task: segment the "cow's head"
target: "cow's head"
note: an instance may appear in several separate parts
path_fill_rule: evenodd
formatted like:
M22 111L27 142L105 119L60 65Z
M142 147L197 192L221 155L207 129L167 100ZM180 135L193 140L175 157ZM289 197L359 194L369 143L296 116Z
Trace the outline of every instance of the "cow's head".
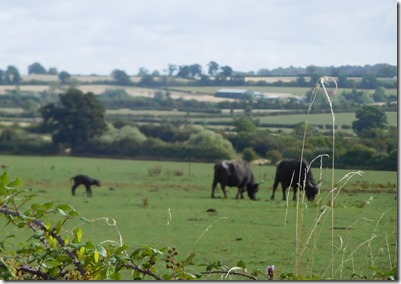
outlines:
M251 184L247 186L247 191L249 198L253 199L251 200L256 200L255 194L259 191L259 187L260 183L253 183L255 184Z
M93 185L101 186L101 184L100 180L94 179L93 181Z
M309 180L306 185L305 188L305 193L309 201L313 201L314 200L316 195L317 195L319 190L317 185L313 183Z

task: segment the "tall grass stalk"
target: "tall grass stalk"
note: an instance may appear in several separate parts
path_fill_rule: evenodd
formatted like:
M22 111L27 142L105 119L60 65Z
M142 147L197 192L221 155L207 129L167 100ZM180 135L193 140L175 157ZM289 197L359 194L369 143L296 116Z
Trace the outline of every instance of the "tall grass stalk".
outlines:
M190 255L192 254L199 241L202 239L205 234L217 221L225 219L228 219L228 217L221 217L215 220L206 228L205 229L202 233L198 238L195 243L192 249L189 254Z
M332 119L332 167L331 188L334 189L334 179L335 141L335 117L333 108L332 104L332 100L338 88L336 80L333 77L323 76L318 81L313 89L311 98L308 109L307 114L303 136L302 144L301 155L300 159L303 160L304 156L304 151L305 147L308 123L309 123L309 115L311 111L317 95L319 94L322 88L325 96L326 97L330 107ZM300 260L300 231L301 225L299 221L299 195L300 189L298 191L297 195L296 210L296 240L294 274L298 274L298 267ZM332 214L331 218L332 224L332 260L334 256L334 191L332 191L331 206L330 205ZM334 83L335 88L329 90L325 87L330 85L330 83ZM301 173L302 167L302 163L300 163L299 173ZM332 264L332 278L334 275L334 267ZM298 180L298 189L300 188L301 180ZM304 203L304 197L305 193L303 193L302 204ZM306 180L302 181L305 185ZM299 175L299 179L302 177Z
M284 238L286 235L286 227L288 220L289 202L289 198L290 190L287 190L286 193L286 204L285 217L284 221L283 236ZM284 267L286 267L286 263L284 255L282 256L281 267L281 271L284 271ZM291 179L289 188L291 188L293 181L295 172L293 172Z
M385 234L386 246L388 255L389 261L390 270L392 270L392 264L390 250L388 241L387 232L385 232Z

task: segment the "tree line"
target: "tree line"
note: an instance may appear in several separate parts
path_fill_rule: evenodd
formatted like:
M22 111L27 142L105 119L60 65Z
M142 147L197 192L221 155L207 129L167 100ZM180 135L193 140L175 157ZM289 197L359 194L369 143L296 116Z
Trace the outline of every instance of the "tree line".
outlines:
M182 84L182 81L173 80L169 80L168 77L183 78L188 79L185 84L193 86L233 86L256 85L289 86L308 87L313 86L318 79L324 75L338 78L338 87L343 88L375 89L378 87L393 88L397 87L396 80L381 81L377 78L393 78L397 76L397 66L393 66L388 64L380 64L360 66L356 66L322 67L310 65L305 68L291 66L286 68L281 67L270 70L268 69L262 69L257 72L244 72L236 71L231 67L227 65L222 66L214 61L210 61L207 65L207 70L204 70L200 64L181 65L169 64L163 74L157 70L151 72L143 67L139 68L137 75L141 77L140 81L137 83L132 82L129 75L123 70L119 69L114 69L110 74L113 80L112 83L125 86L142 86L149 87L172 86ZM36 62L28 66L28 74L45 74L58 75L59 81L63 84L72 83L70 73L66 71L59 72L53 67L46 70L40 63ZM19 70L15 66L9 65L5 71L0 69L0 84L23 84ZM249 82L244 79L249 76L287 76L298 77L297 81L289 82L285 82L278 80L277 82L269 83L263 80L255 82ZM351 77L359 77L363 79L359 82L349 79ZM107 81L103 82L99 81L96 83L111 83ZM305 77L311 78L307 81Z

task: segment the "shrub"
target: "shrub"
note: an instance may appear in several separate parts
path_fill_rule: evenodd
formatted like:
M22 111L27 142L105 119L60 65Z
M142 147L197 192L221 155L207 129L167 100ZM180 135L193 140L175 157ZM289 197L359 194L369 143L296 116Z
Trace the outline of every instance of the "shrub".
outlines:
M257 159L257 155L253 149L248 147L248 148L245 149L242 154L243 160L248 161L246 162L250 162L256 159Z

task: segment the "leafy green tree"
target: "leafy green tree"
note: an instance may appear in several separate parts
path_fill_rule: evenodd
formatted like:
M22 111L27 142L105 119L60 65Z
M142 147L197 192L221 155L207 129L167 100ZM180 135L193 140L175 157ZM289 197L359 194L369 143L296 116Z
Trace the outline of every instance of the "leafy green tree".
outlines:
M202 74L202 69L201 65L197 64L193 64L189 66L190 68L190 72L192 77L194 78L198 76L199 78Z
M0 84L4 84L5 82L5 72L4 71L0 69Z
M387 117L385 111L381 108L376 106L372 106L368 105L369 106L364 106L360 109L356 111L356 116L357 120L352 123L352 129L358 136L363 137L372 137L375 129L383 129L387 128Z
M299 76L296 81L296 85L300 87L304 87L309 85L308 84L306 81L304 76Z
M214 61L210 61L207 66L208 66L208 73L210 76L214 76L217 72L219 69L219 64Z
M347 88L352 87L352 81L348 79L345 75L339 75L337 79L337 83L339 88Z
M76 89L70 89L66 94L60 94L60 104L58 105L51 103L41 108L40 111L44 120L43 124L51 130L53 142L57 145L66 145L71 148L72 153L73 153L79 150L80 145L84 144L92 138L99 136L106 130L105 114L105 110L102 104L97 101L93 93L84 93Z
M257 159L257 155L256 152L250 147L246 147L248 148L245 148L242 154L243 160L248 161L246 162L250 162Z
M187 65L179 66L179 70L177 74L178 77L186 78L190 78L201 77L202 73L202 67L198 64L194 64L190 65Z
M21 105L23 109L26 113L34 115L37 111L39 107L39 103L35 100L31 98L30 98L21 102Z
M178 71L177 76L180 77L184 78L189 77L190 73L190 69L189 66L185 65L181 66L179 66L179 70Z
M272 164L276 164L279 161L283 159L282 153L277 150L271 150L266 153L267 158L269 158Z
M177 69L177 65L172 64L168 64L168 74L169 76L173 76L174 73Z
M66 84L70 81L71 77L71 76L68 72L64 71L63 71L59 73L58 77L62 84Z
M360 87L362 88L371 89L376 89L378 86L378 81L376 75L372 74L368 74L363 77L360 83Z
M53 67L51 67L49 68L47 73L50 75L57 75L58 73L57 68Z
M344 91L342 94L342 95L346 100L351 101L357 104L364 104L371 103L372 101L371 97L365 92L363 91L359 91L355 88L354 87L350 93L348 93Z
M385 93L385 89L382 87L378 87L375 91L372 97L373 97L374 102L385 102L387 98Z
M153 76L149 74L145 74L147 75L143 75L141 79L138 83L138 86L146 86L148 87L157 85L159 84L155 81Z
M15 66L11 66L11 65L7 67L7 70L6 70L4 75L6 84L18 84L21 82L21 78L20 74L18 70Z
M46 69L39 63L36 62L28 66L28 74L47 74Z
M255 121L253 121L251 117L246 115L242 115L242 116L235 117L233 123L235 127L235 131L239 133L240 132L249 132L247 133L255 132L257 128Z
M197 148L206 153L209 152L221 153L225 158L231 158L235 156L235 151L230 141L226 140L221 134L208 130L202 130L199 132L191 135L189 139L185 143L185 145Z
M115 69L112 73L111 75L116 83L120 85L132 85L132 83L129 76L127 75L125 71L121 70Z
M138 76L142 76L149 75L149 70L143 67L140 67L138 72Z
M219 73L223 76L227 77L231 77L233 74L233 69L229 66L224 66L220 67L221 72Z
M103 134L99 139L102 141L106 142L111 143L125 139L132 141L139 144L147 140L147 138L137 127L126 125L121 128L117 129L112 129Z

